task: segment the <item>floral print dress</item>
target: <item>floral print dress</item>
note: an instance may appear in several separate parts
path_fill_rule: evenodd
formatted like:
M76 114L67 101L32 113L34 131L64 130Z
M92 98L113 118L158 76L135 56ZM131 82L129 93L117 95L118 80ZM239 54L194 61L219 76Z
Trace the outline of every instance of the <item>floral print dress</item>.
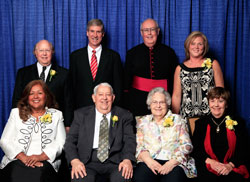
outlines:
M187 127L186 120L182 119L180 115L174 114L169 110L165 117L164 116L164 121L171 118L173 123L164 126L163 125L158 125L154 120L152 115L148 115L136 118L137 122L137 131L136 138L137 142L136 155L136 159L140 153L140 152L144 151L148 151L150 155L153 159L166 160L174 159L180 163L179 166L183 168L188 178L192 178L197 176L194 159L189 156L191 152L193 147L189 136Z

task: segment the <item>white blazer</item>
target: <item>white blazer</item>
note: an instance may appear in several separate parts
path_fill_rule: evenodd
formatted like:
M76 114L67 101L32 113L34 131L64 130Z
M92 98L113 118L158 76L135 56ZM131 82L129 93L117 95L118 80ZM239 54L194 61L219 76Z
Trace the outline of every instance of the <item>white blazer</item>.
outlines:
M27 153L27 151L31 152L33 151L29 151L30 144L32 139L32 133L36 131L39 127L41 131L41 146L42 152L44 152L49 158L48 162L53 166L57 172L61 163L62 162L58 158L62 151L66 136L65 128L64 126L62 112L58 110L54 109L46 109L45 114L50 114L53 122L40 122L42 121L36 122L35 118L31 116L28 120L24 122L19 116L19 108L15 108L11 110L10 116L2 134L0 142L0 146L5 154L0 165L1 169L5 167L9 162L16 160L15 157L21 152ZM38 118L40 119L42 116Z

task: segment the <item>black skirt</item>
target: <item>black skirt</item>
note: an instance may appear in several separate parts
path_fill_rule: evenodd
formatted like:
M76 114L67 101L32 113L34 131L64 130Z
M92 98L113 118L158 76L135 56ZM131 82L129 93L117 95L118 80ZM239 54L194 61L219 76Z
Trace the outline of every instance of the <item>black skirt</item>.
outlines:
M42 161L43 165L43 167L36 167L34 168L25 166L20 160L16 160L11 162L1 170L1 182L3 178L4 180L2 181L7 182L57 182L57 174L56 172L50 163L46 161Z

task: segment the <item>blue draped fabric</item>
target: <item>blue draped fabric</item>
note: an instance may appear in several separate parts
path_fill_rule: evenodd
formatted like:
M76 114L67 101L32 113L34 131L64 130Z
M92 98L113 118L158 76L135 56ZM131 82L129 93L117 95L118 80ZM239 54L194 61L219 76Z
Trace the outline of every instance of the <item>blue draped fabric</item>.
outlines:
M250 108L248 103L250 102L250 68L249 59L247 55L250 51L250 4L248 0L27 0L23 1L17 0L0 0L0 57L1 61L0 74L0 136L8 118L11 108L12 93L14 88L16 73L19 68L32 64L36 61L32 52L34 44L42 39L46 39L52 42L55 47L55 58L59 65L68 68L69 64L69 56L71 52L79 48L87 45L86 28L88 21L93 18L99 18L103 20L106 33L103 44L106 46L119 52L123 62L125 61L126 51L136 45L142 42L140 34L140 23L147 18L154 18L158 22L161 29L160 37L162 42L170 46L175 50L180 62L184 60L185 55L184 50L184 42L186 38L191 31L198 30L202 31L208 38L210 46L210 54L219 61L223 71L226 85L230 89L232 96L232 102L236 112L244 118L250 132Z

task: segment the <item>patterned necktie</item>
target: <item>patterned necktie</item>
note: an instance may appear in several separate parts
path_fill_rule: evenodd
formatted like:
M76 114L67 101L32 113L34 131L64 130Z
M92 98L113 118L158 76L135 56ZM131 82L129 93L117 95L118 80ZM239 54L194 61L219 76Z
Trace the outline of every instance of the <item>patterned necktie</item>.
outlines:
M109 132L108 121L105 114L104 116L103 114L103 119L100 124L99 139L98 149L97 154L97 158L102 162L103 162L108 158L109 142Z
M98 68L97 62L96 51L94 50L91 52L93 53L91 58L91 62L90 66L93 79L94 81L96 76L97 70L97 66Z
M43 66L43 69L41 74L40 75L40 79L44 81L45 83L45 71L47 67L45 66Z

